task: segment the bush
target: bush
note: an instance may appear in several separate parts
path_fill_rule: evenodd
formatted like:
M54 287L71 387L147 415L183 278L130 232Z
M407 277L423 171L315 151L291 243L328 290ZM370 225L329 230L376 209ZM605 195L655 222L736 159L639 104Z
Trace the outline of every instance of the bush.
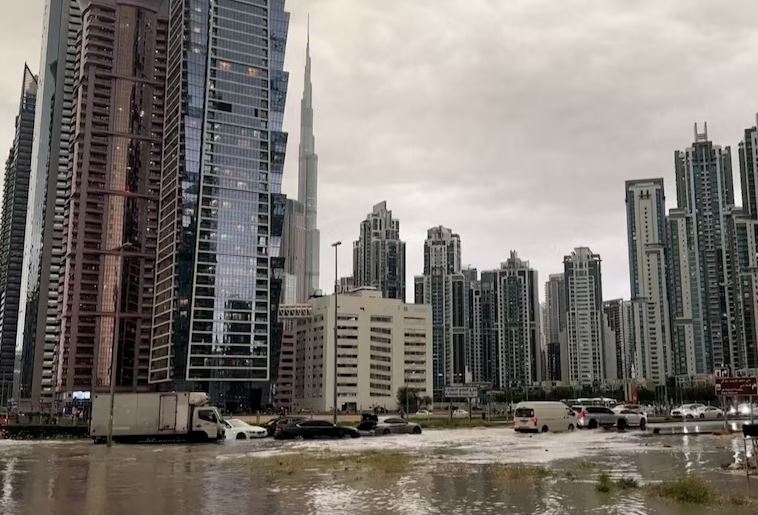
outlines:
M703 505L713 503L717 498L716 490L712 485L703 479L692 475L688 475L681 479L674 481L662 483L656 487L656 492L659 496L684 503L697 504Z

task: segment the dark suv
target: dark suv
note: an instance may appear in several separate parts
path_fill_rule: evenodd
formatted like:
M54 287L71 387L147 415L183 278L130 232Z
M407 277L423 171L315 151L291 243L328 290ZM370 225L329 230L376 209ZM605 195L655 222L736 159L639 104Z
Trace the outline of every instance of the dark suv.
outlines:
M308 420L306 417L300 416L286 416L284 417L280 417L269 420L264 426L267 431L268 436L274 436L277 426L281 425L283 426L291 424L296 424Z

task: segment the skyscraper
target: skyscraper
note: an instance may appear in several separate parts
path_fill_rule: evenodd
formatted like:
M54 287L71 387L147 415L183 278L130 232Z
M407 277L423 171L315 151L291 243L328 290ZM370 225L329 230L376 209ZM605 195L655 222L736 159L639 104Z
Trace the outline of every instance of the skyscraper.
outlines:
M315 147L313 105L313 97L311 77L310 35L308 27L308 32L303 96L301 100L301 119L299 153L298 201L304 208L305 217L304 274L303 278L305 293L305 298L297 301L304 301L319 289L319 269L320 235L317 225L318 183L318 157L315 152Z
M735 314L734 354L732 363L734 370L749 375L755 375L758 370L758 129L754 126L745 130L743 139L739 145L739 158L742 198L742 210L734 210L729 227L729 240L733 276L728 286Z
M666 227L664 186L662 178L626 181L625 190L627 218L631 300L645 302L644 315L646 319L644 325L647 333L644 339L646 346L638 357L641 367L638 371L639 375L659 385L665 385L667 377L671 375L673 366L673 358L671 353L667 271L665 250L666 246Z
M695 142L684 151L675 151L675 161L678 208L691 217L693 233L689 249L694 259L691 285L699 299L698 310L693 312L693 323L704 328L701 348L695 348L695 368L697 374L712 374L716 368L731 365L733 350L732 322L734 313L730 312L726 296L725 284L728 280L730 267L727 245L727 219L734 202L730 148L714 145L708 138L706 123L703 132L698 132L696 124L694 130Z
M683 380L705 370L703 365L706 353L706 345L701 315L701 304L698 271L696 266L697 250L695 246L695 232L692 215L682 209L671 209L667 218L668 226L668 244L667 253L669 288L669 302L672 331L672 340L673 374ZM701 364L699 370L697 363Z
M564 257L564 270L567 304L567 348L568 378L563 380L584 385L600 384L606 379L605 344L605 332L602 308L603 304L602 293L601 259L587 247L577 247L571 254Z
M442 226L437 226L428 230L424 246L424 264L423 275L415 277L415 303L430 305L432 313L432 351L433 389L437 398L442 398L445 385L462 384L466 382L466 300L467 293L464 288L464 278L461 272L461 248L460 237L450 229Z
M68 170L69 193L65 202L62 301L59 306L61 329L57 368L57 393L60 400L71 400L75 391L107 390L114 376L117 388L130 391L147 389L158 216L158 197L160 189L168 24L168 3L149 0L81 0L83 26L77 44L77 70L75 76L74 128ZM102 52L108 53L109 59L102 59Z
M76 68L76 39L81 27L81 14L78 0L47 0L45 6L42 48L33 141L24 258L21 283L19 316L16 346L21 375L15 389L15 398L31 401L30 410L47 410L51 408L54 394L56 354L60 330L58 319L59 291L63 251L63 228L69 155L69 143L73 129L74 79Z
M208 390L215 402L231 410L255 410L271 400L270 382L277 355L273 309L278 303L274 267L279 265L283 225L274 195L280 193L287 136L281 129L289 76L283 69L289 14L284 9L284 0L271 0L267 3L230 0L171 0L165 127L152 346L150 360L150 381L166 388L196 387Z
M644 378L639 374L640 362L639 355L644 353L647 348L643 345L645 341L641 330L645 327L643 319L649 304L644 300L630 300L615 299L603 302L603 311L613 340L606 342L606 348L611 351L605 362L612 364L614 377L623 380Z
M13 143L5 169L0 230L0 406L5 406L13 391L14 371L16 364L16 339L18 323L19 300L25 240L25 230L35 115L37 88L37 79L26 65L23 75L19 109L15 122L15 134Z
M538 272L529 266L529 262L520 259L515 251L511 251L510 256L497 271L499 297L498 308L498 325L500 329L499 348L499 385L528 386L542 381L542 366L543 356L540 335L540 313Z
M392 298L405 300L405 242L401 241L399 233L400 227L399 220L392 217L392 211L387 209L386 200L375 205L365 220L361 222L359 239L353 243L353 275L355 287L368 286L374 287L383 292L384 298Z
M305 236L305 215L303 206L299 201L287 198L286 203L282 241L282 255L285 259L285 266L284 295L282 302L286 304L302 303L307 300L305 276L305 249L306 245Z
M545 306L544 331L548 355L550 357L547 369L549 373L549 379L555 381L568 380L568 367L566 343L566 315L567 311L566 302L565 278L563 274L551 274L545 285Z

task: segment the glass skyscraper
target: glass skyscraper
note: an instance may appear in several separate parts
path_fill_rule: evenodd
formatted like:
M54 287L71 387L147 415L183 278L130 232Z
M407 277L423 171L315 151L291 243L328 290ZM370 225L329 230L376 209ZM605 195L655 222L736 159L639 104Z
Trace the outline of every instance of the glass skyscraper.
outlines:
M289 17L282 0L171 0L163 167L159 221L153 337L150 361L150 383L207 389L217 403L230 409L252 409L267 401L275 330L272 307L276 300L278 278L272 277L274 269L279 270L283 205L280 196L287 135L282 130L288 76L283 67Z

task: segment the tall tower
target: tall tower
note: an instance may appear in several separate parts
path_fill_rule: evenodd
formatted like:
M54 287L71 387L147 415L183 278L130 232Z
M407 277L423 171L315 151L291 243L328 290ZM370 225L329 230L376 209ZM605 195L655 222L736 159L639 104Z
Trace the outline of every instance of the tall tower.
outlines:
M51 408L54 394L56 358L60 329L57 319L63 252L63 227L69 155L69 142L73 131L74 91L74 80L76 69L76 40L81 27L81 13L78 0L48 0L45 5L44 23L33 140L23 268L21 282L18 329L16 344L20 373L14 395L17 399L28 400L32 411L45 411Z
M424 246L424 264L423 275L415 277L415 304L432 305L432 335L433 389L437 398L442 398L445 385L466 383L467 362L466 353L466 314L465 306L467 301L463 275L461 271L461 248L460 237L449 228L438 226L429 229Z
M15 121L15 136L5 170L0 232L0 406L6 406L13 390L14 379L16 338L18 324L19 298L25 241L25 230L34 125L37 88L37 79L25 65L18 114Z
M551 274L545 284L545 306L544 329L548 359L548 364L547 368L549 379L553 381L567 380L568 371L567 367L566 332L566 295L564 274Z
M694 126L694 142L685 151L675 151L677 198L678 208L691 218L692 237L688 243L694 261L691 265L692 288L696 290L699 304L693 314L693 319L696 326L702 327L703 335L700 345L695 347L695 368L697 374L712 374L715 369L732 364L733 316L726 294L725 284L730 276L730 266L727 239L727 220L734 203L734 194L730 148L714 145L708 138L707 123L702 133Z
M285 204L280 194L287 138L282 128L289 74L283 70L289 20L283 1L243 2L235 0L171 0L163 165L161 182L153 330L149 380L163 388L198 388L209 392L212 400L230 411L257 410L273 400L271 385L278 361L276 313Z
M585 385L602 383L606 379L605 340L605 327L603 313L601 262L600 256L586 247L578 247L571 254L564 257L564 270L567 305L567 349L568 377L563 380Z
M305 298L297 301L304 301L319 289L319 267L320 235L317 225L318 183L318 157L315 151L315 143L313 118L313 102L311 74L310 37L308 21L308 29L304 86L300 115L301 121L299 151L298 201L304 207L305 219L305 255L303 271L304 276L297 279L304 284Z
M359 239L353 243L353 277L355 287L372 286L383 292L384 297L405 300L405 242L400 240L399 231L400 224L398 220L392 217L392 211L387 209L386 200L375 205L365 220L361 222Z
M671 353L667 271L665 250L666 246L666 226L664 184L662 178L625 181L627 218L631 300L645 303L644 314L646 318L644 325L646 346L638 357L641 369L637 371L641 377L651 381L658 385L665 385L666 379L673 371L673 358ZM617 367L618 372L624 372L622 368Z
M83 24L77 47L78 66L75 77L74 131L68 168L69 194L65 202L63 279L61 288L60 317L61 330L57 369L57 394L62 401L71 400L74 391L107 391L114 376L117 389L132 391L147 389L158 221L168 28L168 3L149 0L81 0ZM109 53L109 60L103 60L100 51Z

